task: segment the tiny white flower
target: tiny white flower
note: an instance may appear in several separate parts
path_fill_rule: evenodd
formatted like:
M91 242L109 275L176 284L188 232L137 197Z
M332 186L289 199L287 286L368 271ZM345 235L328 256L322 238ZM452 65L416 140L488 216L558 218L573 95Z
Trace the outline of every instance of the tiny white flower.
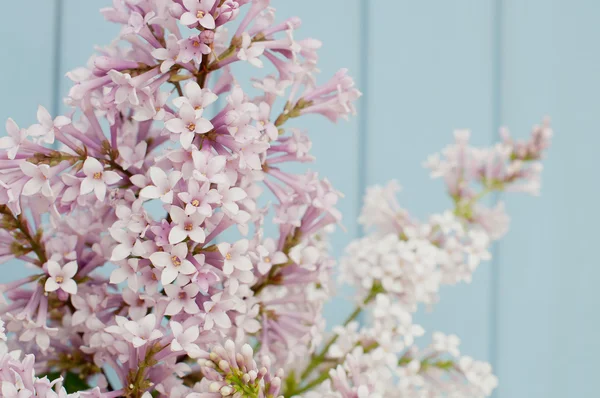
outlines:
M50 260L46 263L49 276L45 283L45 290L48 292L53 292L59 289L73 295L77 293L77 285L73 278L77 272L78 267L76 261L72 261L66 264L62 268L56 261Z
M114 184L121 180L123 178L113 171L105 171L103 166L96 158L88 157L85 161L83 167L83 171L86 176L81 183L80 190L80 194L84 195L93 191L99 201L103 201L106 194L106 186Z

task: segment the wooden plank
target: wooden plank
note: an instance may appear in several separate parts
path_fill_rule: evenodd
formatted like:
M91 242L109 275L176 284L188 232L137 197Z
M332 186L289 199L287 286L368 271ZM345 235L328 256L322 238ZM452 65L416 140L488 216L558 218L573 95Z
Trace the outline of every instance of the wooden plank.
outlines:
M544 115L551 115L556 135L544 169L542 197L537 199L509 201L509 209L513 216L512 234L501 244L500 271L500 297L498 317L498 372L500 379L499 398L551 397L597 397L596 375L597 359L600 355L600 342L596 336L599 323L597 313L599 269L594 253L597 246L597 226L600 222L600 213L595 210L600 192L597 183L597 150L600 139L595 129L600 101L598 94L600 87L600 57L595 49L600 32L600 3L594 0L560 1L535 1L505 0L504 5L504 51L503 122L523 134Z
M69 0L60 0L63 2L61 19L62 23L60 66L61 71L60 92L61 98L67 95L72 83L65 75L68 71L84 66L95 51L94 46L105 46L109 44L116 38L119 31L120 25L105 21L99 10L112 4L111 0L91 1ZM63 106L63 110L67 108Z
M446 199L443 184L439 181L432 182L421 165L427 156L453 141L452 131L456 128L471 128L473 143L487 145L495 135L494 116L494 52L493 1L465 0L448 2L399 0L376 4L372 1L370 11L371 39L367 50L361 54L370 64L368 92L368 133L367 180L369 184L383 184L393 178L398 179L405 189L400 198L401 205L420 217L449 208L450 202ZM487 262L475 272L473 283L442 289L440 302L431 314L420 314L416 320L428 330L459 334L463 341L462 352L483 360L490 358L491 265Z

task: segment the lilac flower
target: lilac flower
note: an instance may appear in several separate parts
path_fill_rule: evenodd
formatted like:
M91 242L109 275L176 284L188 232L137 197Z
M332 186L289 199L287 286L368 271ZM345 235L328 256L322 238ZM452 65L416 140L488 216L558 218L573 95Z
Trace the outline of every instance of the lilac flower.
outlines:
M267 239L261 244L263 245L258 246L257 251L260 256L257 266L258 271L263 275L267 274L274 265L280 265L285 263L288 261L288 257L282 252L277 250L275 241L272 239Z
M171 34L167 37L166 44L166 48L158 48L152 51L152 55L157 59L162 61L160 68L160 72L164 73L168 72L172 66L176 64L179 56L180 51L180 47L176 35Z
M127 281L128 287L133 290L137 291L140 285L140 278L138 274L139 259L129 259L126 261L122 261L115 270L111 273L110 278L110 283L117 284Z
M174 337L171 343L171 351L184 351L193 358L200 357L203 353L195 342L198 338L200 333L198 326L194 325L190 327L186 327L185 332L182 324L174 321L170 321L170 325Z
M231 299L223 296L223 291L212 296L209 301L205 301L203 304L203 308L205 312L204 325L204 330L211 330L215 325L223 329L229 329L232 325L230 317L227 314L228 311L234 308L235 304Z
M199 243L205 243L206 236L202 224L205 218L201 213L195 212L191 214L187 214L184 210L176 206L171 206L170 215L173 222L173 225L169 234L169 244L176 244L189 237L193 241Z
M20 129L13 119L9 118L6 122L6 130L9 136L0 138L0 149L7 149L7 155L9 159L14 159L21 145L26 142L28 135L28 131L25 129Z
M150 259L155 267L162 269L161 278L161 282L165 285L172 283L180 274L187 275L191 275L197 271L193 264L187 259L188 253L188 248L186 243L180 243L172 247L169 252L156 252L151 255Z
M185 209L185 215L193 215L194 213L198 213L204 217L210 217L213 213L212 205L216 205L221 201L221 196L216 189L210 189L210 184L206 183L201 184L193 179L188 182L187 192L179 192L178 197L186 204Z
M77 272L78 267L76 261L72 261L61 267L58 263L50 259L46 264L49 276L46 280L44 288L48 292L53 292L59 289L65 292L73 295L77 293L77 285L73 278Z
M37 117L39 124L34 125L29 128L28 131L31 136L38 138L41 142L49 144L54 143L56 130L68 125L71 123L71 119L65 116L60 115L53 120L48 111L44 107L40 106L38 108Z
M259 127L259 131L264 131L269 139L272 141L276 140L278 138L279 132L275 125L269 120L270 116L271 109L269 105L262 101L259 105L257 117Z
M144 345L163 336L162 332L156 328L157 324L156 314L149 314L137 321L126 321L124 324L124 329L132 335L131 342L136 348Z
M179 109L185 104L191 105L196 111L196 117L202 117L202 111L219 99L210 89L206 88L202 89L197 83L192 81L187 83L184 87L184 96L175 98L173 102Z
M240 210L238 203L247 197L247 193L242 189L238 187L233 187L228 189L224 189L220 191L221 197L221 205L224 211L231 215L231 216L235 216Z
M223 272L227 275L233 274L234 268L243 271L248 271L253 269L253 265L247 255L249 244L248 240L242 239L232 245L225 242L217 245L219 252L223 255L224 259Z
M203 118L198 113L202 110L195 110L190 104L184 103L179 110L178 116L169 120L165 123L165 127L171 132L175 134L179 134L181 143L184 149L188 149L190 146L196 134L204 134L210 131L213 127L212 123L208 120Z
M244 33L242 36L242 47L238 52L237 56L240 60L245 61L256 67L261 68L264 66L263 62L259 58L264 52L265 48L260 44L256 44L252 43L252 40L248 33Z
M29 162L22 162L20 165L21 170L25 176L30 178L23 187L22 192L23 195L28 196L34 195L41 191L43 196L50 198L54 195L50 184L50 180L53 176L53 170L47 165L43 164L39 165L35 165Z
M192 158L193 162L191 165L191 171L186 174L191 174L193 178L201 182L208 182L216 184L227 184L228 180L225 173L226 159L224 156L210 156L203 151L192 151Z
M149 170L150 177L154 185L150 185L146 186L141 190L140 195L142 198L149 199L156 199L160 198L162 202L169 204L172 203L174 194L173 189L181 177L181 173L176 171L170 172L168 176L163 170L157 167L151 167Z
M179 55L182 62L186 62L195 61L199 63L201 62L203 55L211 54L212 50L210 46L214 38L214 34L211 30L206 30L197 36L193 36L183 40L179 41L179 44L181 49Z
M83 195L87 194L93 191L99 201L103 201L106 194L106 186L115 184L123 178L115 172L110 170L105 170L101 163L96 158L88 157L85 161L83 167L83 171L86 176L81 183L80 190L80 194Z
M164 288L166 293L170 300L165 312L166 315L174 315L179 314L182 310L189 314L197 314L200 310L195 300L195 298L198 294L200 290L199 286L193 283L182 287L174 285L166 285Z
M182 24L192 27L198 24L207 29L215 29L215 21L211 11L216 0L183 0L183 3L187 11L181 15L180 20Z
M142 141L133 148L127 146L120 149L120 154L123 161L122 167L126 170L132 167L138 168L142 168L144 161L146 157L147 149L147 142Z

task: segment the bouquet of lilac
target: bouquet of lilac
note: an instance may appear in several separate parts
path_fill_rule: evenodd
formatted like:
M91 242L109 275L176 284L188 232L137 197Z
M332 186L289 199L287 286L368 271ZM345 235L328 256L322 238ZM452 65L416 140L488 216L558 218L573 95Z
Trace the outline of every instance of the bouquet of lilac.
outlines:
M23 262L33 270L30 276L0 286L0 387L2 397L233 397L237 398L314 397L381 397L486 396L497 384L489 366L458 355L458 338L434 334L432 346L420 351L412 340L424 332L411 318L420 303L433 304L440 285L468 280L480 261L489 258L487 247L507 230L504 207L486 208L478 202L488 193L508 189L535 192L539 186L540 158L549 141L549 127L538 127L529 141L515 144L508 136L494 148L479 150L467 146L467 135L457 134L457 144L427 162L435 175L445 177L456 208L419 224L394 202L395 185L370 190L361 220L366 227L377 226L377 232L350 245L347 258L342 261L342 278L356 286L357 310L328 338L321 312L332 293L331 273L334 262L327 253L326 234L342 218L335 207L340 194L314 172L295 174L285 168L287 163L311 161L309 137L287 124L306 114L319 114L333 121L354 113L353 102L361 95L343 69L322 86L315 81L318 40L294 38L301 21L294 17L277 24L269 0L114 0L113 7L102 10L108 20L122 25L119 40L92 58L88 67L67 74L75 82L66 100L72 111L55 119L41 106L37 112L39 123L23 130L10 118L6 125L8 136L0 139L1 261ZM230 66L247 62L254 67L272 67L273 73L252 81L255 98L236 81ZM356 320L364 309L371 320L360 328ZM271 238L264 231L269 224L278 228Z

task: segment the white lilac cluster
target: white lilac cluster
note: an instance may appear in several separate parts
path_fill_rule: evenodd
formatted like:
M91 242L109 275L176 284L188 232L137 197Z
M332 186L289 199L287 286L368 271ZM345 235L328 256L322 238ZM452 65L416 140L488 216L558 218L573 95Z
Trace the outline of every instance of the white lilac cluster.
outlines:
M442 159L431 159L435 172L446 177L458 209L419 225L395 206L387 189L372 192L388 197L384 202L370 194L363 219L380 227L383 234L350 246L356 258L343 263L345 279L356 284L363 301L346 324L320 348L325 336L321 308L330 295L330 275L333 264L323 235L342 218L335 206L340 194L315 172L289 172L288 163L311 161L309 136L288 125L306 114L319 114L333 121L354 114L354 102L361 95L344 69L323 84L316 83L318 40L297 38L299 18L277 21L269 0L116 0L102 12L109 21L122 25L118 40L92 57L88 65L67 74L74 83L65 102L72 110L55 118L40 106L35 125L22 129L10 118L5 125L9 135L0 139L0 257L3 262L21 262L33 270L30 276L0 285L0 379L3 397L119 397L274 398L284 396L397 397L399 392L434 391L443 375L450 375L456 390L479 396L494 387L488 368L467 359L447 359L448 349L436 347L416 352L412 342L423 330L410 321L418 302L433 303L439 284L468 279L475 266L488 256L486 248L503 221L502 209L487 210L476 206L477 196L466 185L475 179L489 190L514 187L517 181L533 181L535 161L546 144L543 134L534 144L515 144L508 137L494 152L494 162L457 170L464 160L490 158L464 145L450 148ZM233 75L233 63L264 70L260 77L250 81L256 96ZM362 329L352 322L364 307L373 307L373 322ZM277 232L268 237L264 226L275 224Z
M433 177L443 177L454 204L454 209L430 216L426 222L419 222L395 201L399 186L395 181L384 187L378 186L368 189L360 222L370 231L368 235L351 243L341 263L341 278L357 288L358 309L369 311L369 322L361 327L354 320L360 311L355 311L344 327L337 327L323 357L341 359L341 363L330 371L331 383L319 393L334 397L488 397L497 384L490 365L459 354L459 337L434 333L431 345L422 351L415 344L415 338L424 335L424 329L413 322L413 313L422 305L430 306L438 300L440 286L471 280L473 273L481 262L490 259L490 244L507 232L509 219L502 203L487 208L482 202L486 195L500 191L521 191L537 195L540 185L541 157L549 145L552 132L546 123L535 127L529 140L515 143L504 130L502 142L490 148L475 148L468 145L468 132L459 131L455 133L456 142L441 153L431 156L426 163Z

